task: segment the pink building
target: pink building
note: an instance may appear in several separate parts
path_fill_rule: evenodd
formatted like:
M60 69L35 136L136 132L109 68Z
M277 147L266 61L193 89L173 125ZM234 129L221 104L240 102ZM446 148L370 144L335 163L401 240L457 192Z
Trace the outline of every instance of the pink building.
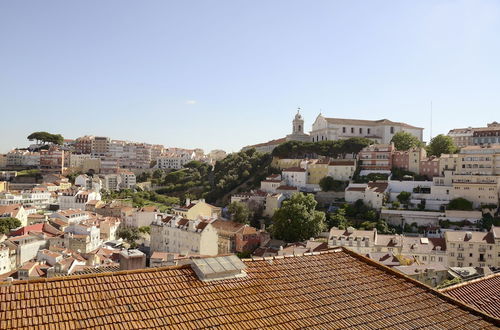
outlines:
M403 169L407 171L409 170L409 153L406 151L395 151L392 156L392 166L398 168Z
M392 144L374 144L363 149L359 154L360 166L361 170L370 171L391 171L392 167L392 156L395 150L394 145Z
M439 169L439 158L435 157L430 157L420 161L420 175L424 175L428 177L429 178L440 176Z

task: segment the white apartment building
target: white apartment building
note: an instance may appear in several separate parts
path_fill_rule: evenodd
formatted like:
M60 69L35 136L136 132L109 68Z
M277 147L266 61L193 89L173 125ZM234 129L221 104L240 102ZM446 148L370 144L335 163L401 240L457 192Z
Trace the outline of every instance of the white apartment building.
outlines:
M136 185L136 176L133 172L126 170L120 170L119 173L121 180L120 189L134 189Z
M302 187L306 187L307 183L307 170L303 168L299 167L291 167L293 168L284 169L282 172L282 176L283 180L287 185L300 188Z
M376 229L371 231L361 230L357 230L352 227L345 229L338 229L334 227L330 231L328 242L329 246L342 246L349 249L364 255L371 253L392 253L397 256L412 260L418 264L425 264L440 263L446 266L448 262L445 239L441 238L409 237L398 235L382 235L378 234Z
M42 190L36 190L34 191L27 191L18 193L10 192L6 192L0 193L0 205L7 205L20 204L26 207L33 207L37 209L44 209L48 207L52 203L56 201L53 200L51 192Z
M200 219L194 220L190 220L177 216L168 216L162 219L154 221L151 225L151 252L162 252L179 253L184 255L188 254L196 254L213 256L218 254L218 235L216 229L209 223L213 220L204 220Z
M66 209L68 210L63 210L53 213L48 217L51 219L56 219L54 218L60 219L67 223L68 224L74 224L82 222L80 221L88 220L90 217L89 212L81 210L82 209Z
M122 182L122 178L121 175L114 173L109 173L111 174L106 174L101 176L102 180L103 183L102 188L103 189L111 191L116 191L120 190Z
M423 137L423 128L412 126L405 123L395 122L385 119L372 121L374 120L341 119L339 118L327 118L319 114L312 126L312 130L310 134L313 142L328 140L333 140L344 139L354 137L363 137L371 139L383 144L389 144L394 134L398 132L407 132L413 135L422 141Z
M8 152L6 156L6 162L8 167L22 166L27 167L38 167L40 164L40 153L36 152L31 152L24 150L13 150Z
M91 190L77 190L71 189L59 193L57 201L61 210L75 209L84 210L87 202L94 200L101 200L101 193Z
M276 189L281 186L284 183L280 174L274 174L274 175L267 176L265 180L261 181L261 183L260 190L261 190L268 193L276 193Z
M356 160L331 160L328 165L328 176L332 176L335 180L344 181L350 181L352 178L356 170Z
M137 227L137 228L145 226L149 226L157 219L159 212L155 207L147 206L128 214L124 215L123 219L124 221L124 225L128 227Z
M363 200L364 204L365 204L375 209L380 210L382 207L386 198L387 194L388 182L370 182L366 184L356 184L352 183L346 188L345 193L345 198L346 202L350 203L354 203L358 200Z
M449 254L449 266L452 267L486 267L484 266L500 267L500 227L493 227L487 232L476 232L454 231L449 231L445 232L445 237Z
M180 153L172 152L158 158L157 157L157 162L156 167L160 169L180 169L184 167L184 165L195 159L195 152L184 152Z
M64 240L64 245L62 246L81 253L88 253L98 248L102 243L100 236L100 229L96 226L92 225L76 224L72 224L65 229Z
M411 193L410 203L415 207L424 200L425 202L425 209L439 211L441 207L447 205L451 199L453 199L453 188L444 184L444 181L441 185L438 176L432 181L407 181L389 180L388 182L389 202L397 201L397 197L402 191Z
M11 271L11 267L10 250L8 246L4 244L0 244L0 275Z

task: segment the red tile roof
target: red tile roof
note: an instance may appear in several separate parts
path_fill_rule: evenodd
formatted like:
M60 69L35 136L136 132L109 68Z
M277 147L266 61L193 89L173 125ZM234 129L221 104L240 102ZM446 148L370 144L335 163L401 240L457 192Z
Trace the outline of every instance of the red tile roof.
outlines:
M283 172L305 172L307 171L303 168L299 167L292 167L290 168L284 169Z
M481 311L497 318L500 318L500 272L486 277L459 284L454 286L443 289L442 292L464 303L472 306Z
M496 320L478 311L403 275L389 269L355 253L340 249L334 251L299 257L278 257L265 260L245 261L247 277L207 282L200 281L190 266L179 266L120 272L84 275L16 282L0 287L0 328L66 327L71 328L193 328L222 327L240 329L263 328L342 328L449 328L494 329Z

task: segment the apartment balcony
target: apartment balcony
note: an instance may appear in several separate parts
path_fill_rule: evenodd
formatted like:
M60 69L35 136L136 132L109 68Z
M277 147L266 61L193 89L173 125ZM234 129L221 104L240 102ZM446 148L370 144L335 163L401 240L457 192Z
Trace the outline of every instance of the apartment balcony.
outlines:
M460 247L456 250L460 251L464 251L464 248L462 247Z
M486 248L479 248L479 250L478 248L479 252L486 252Z
M462 261L466 258L462 256L458 256L457 259L458 260L460 260Z

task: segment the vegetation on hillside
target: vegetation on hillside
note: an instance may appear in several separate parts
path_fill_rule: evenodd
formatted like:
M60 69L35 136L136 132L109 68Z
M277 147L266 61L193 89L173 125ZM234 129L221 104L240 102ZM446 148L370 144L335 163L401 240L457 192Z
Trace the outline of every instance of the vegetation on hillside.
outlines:
M417 174L413 172L402 169L401 168L393 167L391 171L391 180L406 181L428 181L429 179L427 176L423 175Z
M31 141L35 140L37 145L41 143L46 144L50 144L61 145L64 143L64 139L62 135L60 134L52 134L47 132L42 131L38 132L35 132L30 134L27 138L27 139Z
M373 141L365 138L351 138L347 139L332 141L306 142L294 141L288 141L278 146L273 150L272 154L274 157L285 158L305 158L317 155L335 158L342 157L348 154L356 154L367 146L373 144Z
M455 198L450 201L447 207L448 210L464 210L468 211L473 210L473 203L463 198Z
M135 192L129 189L126 189L118 191L102 191L102 201L123 200L130 201L134 207L155 206L159 208L162 212L167 210L175 205L179 205L180 201L178 197L167 196L159 194L153 191L141 191Z
M272 219L273 223L270 230L274 238L283 240L287 242L294 242L303 241L318 236L325 228L325 213L316 210L317 203L312 194L295 193L287 200L282 203L282 207L276 211Z
M237 188L244 184L246 185L246 189L256 188L264 178L275 170L271 168L272 155L268 154L257 153L254 149L244 151L230 154L222 160L217 162L213 168L208 164L197 161L190 162L182 169L170 172L164 175L160 179L163 187L157 190L158 193L165 194L178 192L183 194L190 193L196 198L204 198L210 203L215 203Z
M330 176L325 176L319 181L319 185L322 190L322 191L326 192L331 191L339 192L344 191L348 183L343 181L337 180Z
M410 149L418 147L422 147L424 144L415 136L407 132L397 132L390 141L393 142L396 149L402 151L406 151Z
M375 227L380 234L390 234L395 232L395 229L387 224L385 220L379 218L379 213L372 208L364 204L363 200L358 200L353 204L344 204L334 212L327 213L327 222L328 228L336 227L340 229L345 229L350 226L363 230L371 230Z
M433 138L430 142L427 148L427 152L429 156L434 156L439 157L443 154L452 154L458 152L459 150L454 143L451 137L441 134Z
M0 234L7 234L13 229L17 228L21 226L21 221L15 218L9 217L2 217L4 218L0 218Z

